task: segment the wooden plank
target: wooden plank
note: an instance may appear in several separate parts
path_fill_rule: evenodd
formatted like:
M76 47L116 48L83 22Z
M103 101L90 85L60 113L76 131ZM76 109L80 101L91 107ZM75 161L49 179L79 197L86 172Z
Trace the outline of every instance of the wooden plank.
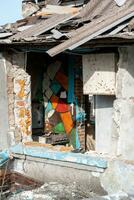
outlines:
M16 34L17 35L15 35L11 37L10 36L10 40L18 40L28 38L33 36L37 36L53 28L59 24L71 19L75 17L77 15L68 14L64 14L60 15L56 14L54 15L50 18L46 20L43 20L35 25L29 28L28 29Z
M45 16L53 14L75 14L79 12L81 8L73 7L61 6L51 5L47 5L46 7L41 10L41 11L36 14L38 17L38 15Z

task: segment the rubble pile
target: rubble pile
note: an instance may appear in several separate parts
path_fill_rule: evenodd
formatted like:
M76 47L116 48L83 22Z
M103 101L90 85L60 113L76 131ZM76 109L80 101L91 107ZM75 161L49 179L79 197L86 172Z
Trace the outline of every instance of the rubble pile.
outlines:
M77 188L75 183L68 185L66 185L60 184L56 182L52 182L50 183L45 183L44 185L37 189L28 191L25 191L18 194L15 194L8 198L8 200L35 200L33 199L40 200L134 200L134 197L128 197L130 196L123 192L119 192L118 194L106 196L98 196L90 191L83 191L78 188Z

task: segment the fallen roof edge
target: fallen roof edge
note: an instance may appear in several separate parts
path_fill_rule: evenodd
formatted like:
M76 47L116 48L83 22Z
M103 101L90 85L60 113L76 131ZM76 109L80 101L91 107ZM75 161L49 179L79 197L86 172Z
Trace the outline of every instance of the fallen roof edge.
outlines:
M114 17L114 20L112 20L112 18L113 16L108 17L109 21L107 19L103 21L94 28L96 30L94 31L90 30L90 23L88 24L87 25L83 32L81 31L81 34L77 36L72 37L66 41L47 51L48 54L53 57L54 56L66 50L66 49L70 49L71 50L78 47L92 39L96 38L96 37L105 32L130 18L134 16L134 7L126 11L118 13L118 15ZM81 28L79 29L81 30Z

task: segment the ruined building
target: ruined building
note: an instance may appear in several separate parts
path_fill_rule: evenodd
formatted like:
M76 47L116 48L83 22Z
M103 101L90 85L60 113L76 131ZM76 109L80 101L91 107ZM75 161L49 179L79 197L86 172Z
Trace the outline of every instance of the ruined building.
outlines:
M111 193L121 189L126 192L133 193L134 183L133 184L134 173L132 164L134 160L133 142L134 136L134 21L134 0L121 1L119 0L92 0L88 1L80 0L73 1L69 0L61 0L31 1L24 0L22 6L23 16L24 18L12 24L7 24L0 29L0 65L1 69L0 78L0 149L9 149L14 157L13 168L17 171L38 179L43 180L75 181L84 185L82 187L89 187L93 190ZM129 185L126 184L129 179ZM97 185L94 190L94 184Z

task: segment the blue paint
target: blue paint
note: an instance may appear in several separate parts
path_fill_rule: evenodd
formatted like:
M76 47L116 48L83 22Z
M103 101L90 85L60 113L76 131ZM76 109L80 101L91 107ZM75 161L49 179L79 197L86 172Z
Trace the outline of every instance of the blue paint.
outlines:
M61 85L55 80L54 80L51 85L50 87L54 94L57 95L61 88Z
M9 157L9 155L7 151L4 151L0 152L0 167L1 167L8 161Z
M47 113L53 109L52 106L51 102L48 102L48 104L45 110L45 113Z
M86 115L85 112L78 112L76 117L76 121L81 122L85 121L85 120Z
M76 127L76 148L79 149L80 147L79 136L78 131L78 127ZM78 118L77 120L79 112L78 101L77 97L75 98L76 110L76 121L78 121Z
M80 112L79 109L78 103L78 99L76 96L75 100L76 108L76 120L77 122L81 122L85 121L86 114L84 113L86 112Z
M102 158L100 158L96 156L91 156L78 153L73 153L69 152L67 153L55 151L51 149L44 147L29 147L25 146L21 143L15 146L10 148L10 151L15 154L22 154L34 157L47 159L54 160L62 161L67 162L75 163L85 165L92 166L105 169L106 167L107 169L107 161Z
M68 103L73 103L74 101L74 58L75 57L71 56L69 58L69 67L68 78L69 76L68 85Z
M76 122L78 117L79 116L79 112L78 99L79 98L75 97L75 101L76 109Z

